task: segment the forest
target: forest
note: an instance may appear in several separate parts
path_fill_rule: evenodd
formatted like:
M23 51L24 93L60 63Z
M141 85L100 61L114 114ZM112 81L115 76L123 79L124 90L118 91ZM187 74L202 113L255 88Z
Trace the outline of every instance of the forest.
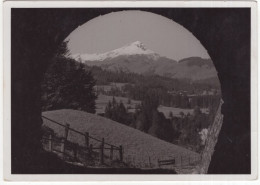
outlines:
M176 79L154 75L142 75L128 72L118 71L117 72L104 70L100 67L94 66L90 66L92 67L86 65L86 69L90 71L93 75L96 81L97 89L97 94L103 94L111 96L116 96L125 97L136 100L141 100L141 101L145 98L147 91L153 91L154 96L158 97L159 104L170 107L189 108L195 108L197 105L201 108L207 108L211 106L217 106L214 104L218 104L221 96L219 84L217 83L214 85L200 82L196 83L186 79ZM114 82L119 83L125 83L122 88L115 87L117 86L112 87L110 91L105 91L102 85L107 85ZM211 91L211 94L203 94L204 91Z

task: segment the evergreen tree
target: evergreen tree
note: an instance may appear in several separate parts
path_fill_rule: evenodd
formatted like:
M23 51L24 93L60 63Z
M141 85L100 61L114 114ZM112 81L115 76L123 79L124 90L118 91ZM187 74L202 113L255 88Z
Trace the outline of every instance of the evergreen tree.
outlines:
M135 128L141 131L145 132L146 130L145 126L146 120L146 118L144 114L140 113L137 117L135 125Z
M112 103L110 100L108 103L105 109L105 113L104 116L110 119L126 125L128 125L132 123L133 122L133 118L132 117L127 111L127 110L124 105L122 101L119 102L119 104L113 96Z
M91 73L85 70L84 65L79 63L72 59L67 57L67 52L66 43L64 43L58 51L56 55L52 60L51 64L44 77L42 85L42 110L67 109L74 109L86 111L91 113L95 113L95 102L96 96L94 90L95 81Z
M159 115L157 111L153 111L152 114L152 124L148 131L149 134L154 136L157 137L159 136L159 131L160 127L159 124L161 121Z
M171 110L169 113L169 118L172 120L174 116L173 117L173 112Z
M105 109L105 113L104 116L108 118L111 118L112 116L112 105L111 101L109 101Z
M194 106L193 113L196 117L197 116L201 114L201 111L199 107L197 105L195 108Z
M180 111L179 115L180 113L181 118L183 118L185 114L181 111Z
M128 98L127 103L130 104L131 104L131 100L132 99Z

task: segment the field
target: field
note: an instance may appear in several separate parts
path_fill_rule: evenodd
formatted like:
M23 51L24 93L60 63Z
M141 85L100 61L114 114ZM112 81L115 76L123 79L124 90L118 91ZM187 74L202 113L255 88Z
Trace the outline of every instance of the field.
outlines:
M118 83L114 82L116 83L111 83L107 85L97 85L93 88L97 91L100 89L101 89L107 92L110 91L111 91L112 88L115 88L122 89L124 85L125 87L126 84L130 84L128 83Z
M193 109L185 109L172 107L168 107L160 105L158 108L158 111L164 113L164 114L166 118L169 118L169 113L172 112L173 114L173 116L178 117L180 117L180 112L183 112L185 115L189 113L192 115L193 113ZM204 108L203 108L200 110L204 113L208 113L208 109Z
M158 108L158 111L164 113L165 117L167 118L169 117L169 113L172 112L173 114L173 116L180 117L180 112L182 112L185 114L189 114L187 113L193 114L193 109L184 109L172 107L168 107L160 105ZM106 112L105 111L105 107L106 107L108 102L111 101L113 97L111 96L103 95L99 95L96 101L96 112L97 114ZM135 107L136 105L141 103L141 101L135 100L131 100L131 104L128 104L128 98L122 97L115 97L116 101L118 102L122 101L126 108L128 107L129 108L128 110L129 112L133 112L135 111ZM207 109L202 109L200 110L204 113L207 113Z
M81 132L89 132L90 136L100 139L104 138L106 142L117 146L122 145L124 153L124 161L137 167L141 168L152 167L156 167L158 159L162 160L176 158L176 163L178 164L187 162L187 160L194 160L199 157L199 154L181 147L164 141L149 135L145 133L140 131L105 118L97 115L75 110L62 109L64 110L59 110L43 112L42 115L54 120L64 124L69 122L70 127ZM58 125L54 124L47 120L43 118L43 125L52 128L58 136L63 136L64 128ZM79 143L80 145L84 145L84 137L80 135L73 132L69 132L68 140ZM96 146L99 144L91 140L89 141L94 145L92 146Z

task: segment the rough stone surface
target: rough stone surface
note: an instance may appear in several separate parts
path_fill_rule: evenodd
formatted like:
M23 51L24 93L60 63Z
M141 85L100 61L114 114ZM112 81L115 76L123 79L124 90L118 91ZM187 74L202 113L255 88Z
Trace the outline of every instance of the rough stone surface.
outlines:
M213 123L209 129L208 138L206 141L205 147L201 155L202 159L200 164L198 164L196 168L192 171L192 173L197 174L205 174L209 171L208 170L211 160L211 158L215 150L214 149L216 144L218 140L218 136L222 126L223 120L223 116L221 112L221 107L223 103L223 100L221 100Z

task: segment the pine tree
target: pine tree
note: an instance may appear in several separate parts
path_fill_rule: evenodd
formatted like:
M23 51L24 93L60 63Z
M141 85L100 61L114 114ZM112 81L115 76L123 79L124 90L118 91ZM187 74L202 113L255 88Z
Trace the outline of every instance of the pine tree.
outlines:
M130 104L131 104L131 100L132 99L128 98L127 103Z
M171 110L169 113L169 118L172 120L174 116L173 117L173 112Z
M95 81L91 73L85 70L84 65L79 63L72 59L68 58L66 44L64 42L56 55L52 60L51 64L44 77L42 85L42 106L43 110L65 109L74 109L81 110L92 113L95 113L95 99L97 98L94 92Z
M184 114L181 110L180 113L179 113L182 119L184 116Z
M112 105L111 101L109 101L105 109L105 113L104 116L108 118L111 118L112 114Z
M152 116L152 124L148 131L149 134L154 136L157 137L159 136L159 126L160 128L159 124L161 121L159 115L157 111L153 111Z

